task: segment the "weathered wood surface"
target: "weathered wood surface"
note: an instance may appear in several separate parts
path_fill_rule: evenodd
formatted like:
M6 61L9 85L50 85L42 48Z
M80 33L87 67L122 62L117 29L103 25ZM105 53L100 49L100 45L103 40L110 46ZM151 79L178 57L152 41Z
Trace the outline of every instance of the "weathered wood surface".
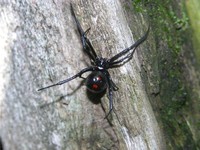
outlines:
M0 14L0 46L1 50L0 67L1 76L0 91L1 92L0 105L1 112L0 119L0 134L4 148L7 150L40 149L64 149L68 150L83 149L125 149L144 150L148 149L157 150L165 149L165 144L160 129L156 120L150 104L140 74L141 69L137 51L134 55L133 60L121 67L110 71L114 81L120 89L114 93L114 99L115 113L113 113L112 126L104 118L105 114L100 104L95 104L88 100L85 86L78 87L83 79L78 79L64 85L38 92L37 89L45 85L51 84L68 77L76 73L87 65L88 59L83 54L79 36L73 19L70 10L70 0L64 0L44 1L35 0L21 1L5 1L1 2ZM98 0L94 2L90 0L83 1L79 0L72 1L76 13L84 29L91 27L89 37L98 54L104 57L110 57L125 48L129 46L146 32L148 24L143 16L138 14L130 14L125 11L124 1L114 0ZM102 98L102 102L107 112L108 109L108 99L106 95ZM138 51L146 51L148 40L138 48ZM132 19L133 27L131 32L129 23Z

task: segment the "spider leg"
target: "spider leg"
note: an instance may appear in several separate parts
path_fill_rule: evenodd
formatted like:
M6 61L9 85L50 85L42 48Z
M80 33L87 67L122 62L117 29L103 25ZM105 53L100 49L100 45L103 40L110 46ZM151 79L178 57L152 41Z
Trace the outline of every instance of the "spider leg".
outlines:
M88 38L87 37L87 33L89 32L90 28L89 28L85 31L83 30L74 12L74 10L72 4L70 4L71 10L71 12L75 20L77 27L79 33L81 37L81 40L84 52L88 55L91 60L95 61L95 59L97 56L97 55Z
M80 72L73 76L65 80L59 81L58 83L47 86L39 89L37 90L39 91L49 88L55 86L61 85L70 81L78 77L82 78L82 74L86 73L84 72L93 71L97 69L94 67L88 67L86 68L81 70Z
M127 55L119 60L118 61L114 61L114 62L110 64L109 68L115 68L120 66L124 64L133 58L133 55L136 49L137 48L133 49L133 51L128 55Z
M150 29L150 27L148 27L148 29L144 36L142 37L132 45L129 47L125 49L108 60L109 64L109 67L107 68L111 68L112 66L112 65L123 62L124 60L130 57L131 58L135 50L140 44L146 40ZM133 52L127 56L123 58L121 58L120 60L116 60L118 59L126 54L131 50L133 49Z
M110 115L113 109L113 85L114 81L113 83L112 80L110 76L109 72L106 72L107 76L108 86L109 94L108 92L109 102L109 111L105 117L105 119Z
M117 91L119 89L116 85L112 80L111 78L111 84L113 88L114 91Z

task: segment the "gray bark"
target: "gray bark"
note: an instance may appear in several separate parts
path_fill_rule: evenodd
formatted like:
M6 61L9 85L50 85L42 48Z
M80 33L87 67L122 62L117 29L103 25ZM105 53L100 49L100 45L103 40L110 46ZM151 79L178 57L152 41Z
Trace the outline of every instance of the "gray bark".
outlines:
M125 149L144 150L149 149L156 150L165 149L165 143L163 139L162 134L154 115L140 75L141 69L138 57L138 51L145 51L147 44L146 42L141 45L130 62L119 68L114 69L110 71L113 80L120 89L114 93L114 103L115 111L110 119L113 126L104 118L106 114L101 107L100 103L96 104L92 103L88 98L85 86L78 87L83 79L77 79L61 86L54 87L40 92L37 89L67 78L77 73L78 71L87 66L88 59L83 53L78 33L70 11L70 0L60 1L7 1L1 2L0 28L1 32L0 41L1 55L0 61L1 81L0 85L1 91L0 108L1 112L0 119L0 135L5 150L42 149L64 149L68 150L83 149ZM92 27L88 35L98 55L105 57L111 57L130 45L143 36L147 29L148 24L143 16L138 14L134 16L125 11L123 6L124 2L117 0L98 0L94 2L90 0L74 0L73 5L76 13L84 29ZM108 111L108 99L106 95L100 99L107 113ZM130 29L129 23L134 20L132 29ZM131 31L133 30L134 37Z

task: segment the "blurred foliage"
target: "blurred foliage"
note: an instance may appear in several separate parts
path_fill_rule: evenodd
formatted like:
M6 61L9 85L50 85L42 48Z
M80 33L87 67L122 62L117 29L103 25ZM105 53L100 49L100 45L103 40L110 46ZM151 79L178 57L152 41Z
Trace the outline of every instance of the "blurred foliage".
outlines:
M152 106L157 115L158 121L165 135L168 149L178 150L187 149L200 149L200 135L198 135L200 126L198 128L198 122L193 122L189 118L198 119L199 116L192 115L193 111L190 105L195 105L194 102L198 107L198 96L195 100L192 96L193 92L187 84L186 78L183 74L184 70L184 54L189 51L189 55L196 54L196 59L200 58L199 45L198 41L200 41L200 28L198 27L200 24L200 1L196 0L188 1L168 0L164 1L156 0L133 0L132 3L135 12L139 13L148 14L150 25L151 23L151 31L154 36L154 40L156 47L156 53L151 55L157 55L157 64L159 72L159 77L157 77L159 81L159 90L158 94L152 96L151 101ZM197 109L195 113L199 113L200 109L196 107ZM192 40L194 44L194 51L191 44ZM193 30L193 35L191 32L191 26ZM150 84L147 90L147 92L150 88ZM194 36L194 40L190 38ZM146 86L148 86L148 82L146 82ZM153 60L149 60L150 63Z

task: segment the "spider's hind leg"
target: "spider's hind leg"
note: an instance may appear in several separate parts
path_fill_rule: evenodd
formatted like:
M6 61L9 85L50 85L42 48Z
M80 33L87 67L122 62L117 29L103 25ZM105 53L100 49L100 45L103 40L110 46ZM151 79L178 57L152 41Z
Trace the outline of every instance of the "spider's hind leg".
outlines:
M109 115L110 115L113 109L113 91L116 91L118 88L112 80L110 76L109 72L106 72L107 81L108 85L108 89L109 93L108 91L109 105L109 111L106 115L104 119L107 119Z
M88 67L83 69L80 71L80 72L71 77L64 80L58 82L58 83L47 86L39 89L37 90L39 91L52 87L56 86L61 85L70 81L73 80L78 77L83 78L82 75L83 74L86 72L91 71L93 71L97 69L94 67Z
M111 79L111 84L113 88L114 91L118 91L119 89L113 81Z

